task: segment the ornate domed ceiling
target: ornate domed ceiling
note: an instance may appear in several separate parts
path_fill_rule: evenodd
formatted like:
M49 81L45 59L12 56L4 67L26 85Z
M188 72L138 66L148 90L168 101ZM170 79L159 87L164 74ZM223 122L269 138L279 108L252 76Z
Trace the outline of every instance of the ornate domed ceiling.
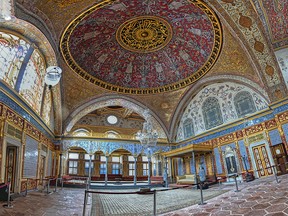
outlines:
M125 93L136 94L156 93L174 90L184 87L198 80L209 71L217 59L221 48L222 40L222 33L219 21L215 13L202 2L198 0L181 0L177 1L155 0L146 1L140 0L132 0L112 1L106 0L95 5L81 14L68 25L61 38L60 46L64 59L73 70L87 80L109 90Z

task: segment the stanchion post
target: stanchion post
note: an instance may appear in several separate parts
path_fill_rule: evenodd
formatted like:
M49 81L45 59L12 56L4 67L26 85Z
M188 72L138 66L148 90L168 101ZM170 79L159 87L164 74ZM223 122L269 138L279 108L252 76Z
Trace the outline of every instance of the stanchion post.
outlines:
M49 194L50 188L50 179L48 179L47 192L47 194Z
M57 190L58 178L56 176L55 188L55 192L57 192Z
M154 189L153 194L154 199L153 200L153 216L156 216L156 189Z
M25 194L25 198L27 196L28 192L28 181L29 179L27 177L26 185Z
M85 190L84 201L83 212L83 216L85 216L86 209L87 195L87 190Z
M238 190L237 176L238 175L234 175L234 177L236 188L235 192L240 192L239 188Z
M63 185L64 181L63 177L61 177L61 190L63 190Z
M10 190L10 183L9 181L7 186L8 188L8 197L7 204L4 204L3 207L6 208L13 208L13 206L11 205Z
M200 181L199 185L200 189L200 200L201 198L199 205L203 205L208 204L204 202L203 195L203 182Z
M274 165L273 167L273 170L275 178L277 183L279 183L279 181L277 175L277 168L276 170Z

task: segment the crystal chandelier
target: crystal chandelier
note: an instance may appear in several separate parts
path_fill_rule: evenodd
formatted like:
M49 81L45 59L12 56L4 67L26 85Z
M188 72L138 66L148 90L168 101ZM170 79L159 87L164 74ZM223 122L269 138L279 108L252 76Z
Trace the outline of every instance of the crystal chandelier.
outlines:
M137 138L140 142L142 146L147 148L151 147L156 146L158 138L158 133L154 128L153 130L153 125L151 119L151 115L150 117L149 111L145 110L144 112L144 116L146 120L143 125L142 131L138 131L137 134Z

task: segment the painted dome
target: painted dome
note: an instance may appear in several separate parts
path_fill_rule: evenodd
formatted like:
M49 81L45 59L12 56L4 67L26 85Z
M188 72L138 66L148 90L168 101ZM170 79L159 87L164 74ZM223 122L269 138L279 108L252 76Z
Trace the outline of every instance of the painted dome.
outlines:
M148 1L138 0L106 1L98 3L81 14L68 25L61 38L61 51L65 60L74 71L90 82L109 90L125 93L135 94L156 93L174 90L190 85L207 73L216 61L220 51L222 42L222 33L220 23L214 12L205 4L199 0L190 1L186 0L169 1L163 0L152 0Z

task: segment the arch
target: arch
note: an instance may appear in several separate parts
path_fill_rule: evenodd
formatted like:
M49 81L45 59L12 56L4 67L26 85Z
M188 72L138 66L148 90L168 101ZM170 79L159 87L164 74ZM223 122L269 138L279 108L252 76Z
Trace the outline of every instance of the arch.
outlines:
M209 97L203 102L202 109L205 126L206 130L208 130L214 127L221 125L223 122L223 120L220 105L218 99L214 97Z
M105 133L108 139L109 138L113 139L120 138L120 136L118 132L111 130L107 131Z
M146 119L145 112L144 112L147 108L142 104L135 100L125 96L113 95L109 95L107 96L106 96L95 98L89 101L84 102L73 111L70 114L65 121L64 128L64 132L65 134L69 132L76 123L78 121L84 116L93 111L97 109L109 106L120 106L131 109L132 110L140 115L145 119ZM152 123L153 125L158 132L159 134L159 138L167 138L167 130L164 124L156 114L149 109L151 113L152 119L151 117Z
M181 125L181 119L183 118L184 114L187 110L186 109L194 98L201 92L206 88L214 84L221 83L233 83L238 86L242 86L244 90L247 89L255 94L259 98L266 103L265 107L267 107L270 102L269 96L262 86L246 78L241 76L229 75L220 75L218 76L214 76L206 78L203 78L188 90L183 97L176 108L172 116L173 116L169 129L170 135L169 139L175 142L176 134L178 137L178 130ZM194 131L196 135L197 133L198 127L194 125ZM193 117L194 123L195 125L195 120Z
M243 117L248 114L250 114L256 112L256 108L251 94L247 91L241 91L234 96L234 100L233 100L236 111L239 118L242 117Z
M12 22L2 22L1 25L2 29L9 29L9 32L18 35L16 32L21 32L21 36L29 41L34 44L36 44L39 51L44 57L45 61L45 67L56 65L60 65L58 64L57 55L55 50L51 44L49 39L36 27L32 24L26 21L14 17ZM56 85L51 91L53 100L54 114L53 116L55 120L54 129L55 134L62 134L62 113L56 110L62 110L61 96L60 85Z
M72 136L91 136L91 132L88 130L84 128L77 128L79 129L75 129L72 134L74 135Z

